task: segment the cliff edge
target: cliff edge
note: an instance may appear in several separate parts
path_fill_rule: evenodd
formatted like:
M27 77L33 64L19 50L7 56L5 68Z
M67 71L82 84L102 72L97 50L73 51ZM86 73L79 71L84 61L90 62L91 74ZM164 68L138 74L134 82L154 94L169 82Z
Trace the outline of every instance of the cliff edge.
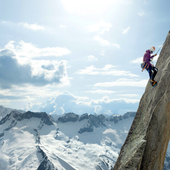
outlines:
M158 72L155 79L158 83L156 87L153 88L149 81L144 93L140 101L138 109L135 117L124 144L121 149L118 159L113 170L163 170L164 165L164 161L170 137L170 31L169 31L157 62L156 67L158 68Z

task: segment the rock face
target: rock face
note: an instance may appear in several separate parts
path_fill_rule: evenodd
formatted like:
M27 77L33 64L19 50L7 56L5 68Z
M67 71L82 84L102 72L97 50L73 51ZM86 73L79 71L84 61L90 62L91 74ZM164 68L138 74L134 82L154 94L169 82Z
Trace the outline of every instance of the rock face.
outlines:
M61 117L59 117L57 121L60 122L64 123L69 122L76 122L78 120L79 116L74 113L67 113L63 116Z
M79 119L79 121L81 121L85 119L88 119L89 117L87 113L83 114L82 114Z
M13 111L17 111L21 113L24 113L24 111L15 109L8 108L2 107L4 106L0 105L0 120L5 117L5 116L9 114Z
M126 119L130 117L135 117L136 113L137 112L128 112L123 115L121 115L117 116L113 115L110 117L110 121L114 121L115 124L122 120Z
M95 126L97 128L100 127L106 127L105 123L104 122L105 117L102 115L94 116L96 115L89 115L88 120L88 122L81 128L79 128L81 129L77 132L81 134L81 133L88 132L92 132Z
M158 82L157 86L153 88L149 81L145 91L141 99L136 115L124 144L121 149L118 159L113 170L163 170L166 153L170 136L170 32L169 32L166 39L156 65L159 71L155 78Z
M131 117L135 117L136 113L137 112L128 112L123 115L117 115L119 116L114 115L110 116L109 117L101 114L100 115L96 115L88 114L86 113L80 116L74 113L67 113L62 116L58 118L56 122L59 123L75 122L79 121L78 122L84 121L84 122L83 126L79 129L78 133L83 134L81 133L89 132L93 132L94 130L94 128L105 127L107 127L108 122L114 122L115 124L119 122L120 121L122 121Z

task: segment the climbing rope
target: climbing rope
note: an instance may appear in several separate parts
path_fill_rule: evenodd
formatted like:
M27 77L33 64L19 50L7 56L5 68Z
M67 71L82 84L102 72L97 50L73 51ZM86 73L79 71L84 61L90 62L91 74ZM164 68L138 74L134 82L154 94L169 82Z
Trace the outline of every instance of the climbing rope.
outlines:
M162 44L161 46L158 50L156 54L158 54L158 53L161 49L163 46Z
M156 53L156 56L160 50L161 50L163 46L162 44ZM152 65L153 63L153 57L150 62L151 62Z

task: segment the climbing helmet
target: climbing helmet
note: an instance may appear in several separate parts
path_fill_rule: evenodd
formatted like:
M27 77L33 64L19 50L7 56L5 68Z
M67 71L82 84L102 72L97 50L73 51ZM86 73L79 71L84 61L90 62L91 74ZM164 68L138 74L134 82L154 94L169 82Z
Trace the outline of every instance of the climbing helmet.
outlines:
M153 52L155 51L155 47L153 45L150 49L150 52L154 53Z

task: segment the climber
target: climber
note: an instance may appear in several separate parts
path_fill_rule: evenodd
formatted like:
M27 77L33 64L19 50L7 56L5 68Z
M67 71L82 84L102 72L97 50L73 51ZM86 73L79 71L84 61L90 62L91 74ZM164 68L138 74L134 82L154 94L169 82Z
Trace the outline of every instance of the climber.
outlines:
M143 70L142 71L145 69L147 70L149 74L150 80L152 86L155 86L157 83L154 79L158 71L159 70L150 63L150 62L157 54L151 56L151 54L155 51L155 47L154 46L152 47L148 50L146 51L143 58L143 62L141 66Z

